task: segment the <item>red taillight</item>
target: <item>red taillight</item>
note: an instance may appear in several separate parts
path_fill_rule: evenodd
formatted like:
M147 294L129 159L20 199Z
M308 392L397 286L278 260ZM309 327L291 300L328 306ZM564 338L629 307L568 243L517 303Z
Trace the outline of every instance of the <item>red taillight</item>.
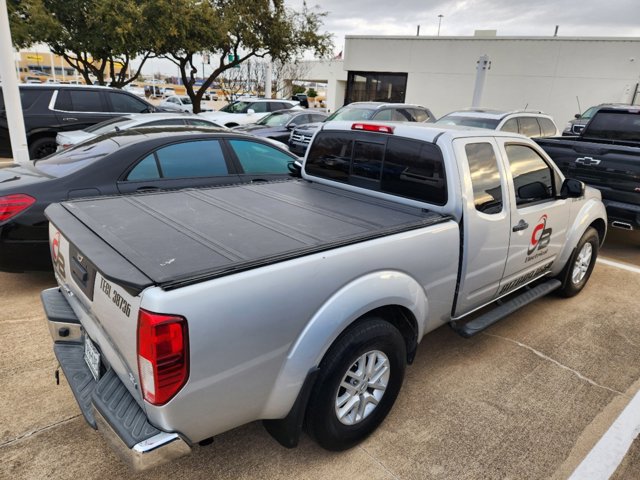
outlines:
M146 311L141 309L138 318L138 365L142 390L145 400L154 405L162 405L169 401L186 383L189 373L188 336L188 331L186 319L178 316L158 314Z
M35 198L25 194L14 194L0 197L0 222L8 220L30 207L36 201Z
M373 132L393 134L394 132L394 127L390 126L371 124L357 123L352 124L352 130L370 131Z

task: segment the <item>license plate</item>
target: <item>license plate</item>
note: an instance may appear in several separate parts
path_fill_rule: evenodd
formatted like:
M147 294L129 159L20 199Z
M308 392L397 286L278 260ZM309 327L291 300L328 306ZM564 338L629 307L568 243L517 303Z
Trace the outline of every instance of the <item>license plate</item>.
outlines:
M85 335L84 350L84 359L95 380L99 380L100 376L100 354L97 349L87 335Z

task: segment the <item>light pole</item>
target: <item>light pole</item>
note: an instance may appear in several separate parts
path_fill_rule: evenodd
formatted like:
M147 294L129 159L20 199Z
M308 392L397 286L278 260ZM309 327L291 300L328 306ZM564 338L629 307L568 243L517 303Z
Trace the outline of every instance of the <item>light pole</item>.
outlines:
M438 31L437 36L440 36L440 30L442 18L445 16L441 14L438 15L439 20L438 27Z

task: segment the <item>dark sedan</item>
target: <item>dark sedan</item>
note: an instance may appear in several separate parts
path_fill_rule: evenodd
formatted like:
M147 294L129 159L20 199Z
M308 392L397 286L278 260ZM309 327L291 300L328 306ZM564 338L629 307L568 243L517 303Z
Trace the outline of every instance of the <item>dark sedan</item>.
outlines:
M50 268L48 241L48 224L44 216L44 208L52 203L80 197L146 192L155 190L284 179L299 175L299 170L293 162L298 159L273 142L225 130L176 127L128 130L101 136L25 166L11 165L0 169L0 271L18 271Z
M233 127L233 131L238 131L265 138L271 138L287 145L291 131L297 126L315 122L321 122L328 117L326 114L318 112L311 112L307 110L302 111L298 110L279 110L263 118L254 124Z

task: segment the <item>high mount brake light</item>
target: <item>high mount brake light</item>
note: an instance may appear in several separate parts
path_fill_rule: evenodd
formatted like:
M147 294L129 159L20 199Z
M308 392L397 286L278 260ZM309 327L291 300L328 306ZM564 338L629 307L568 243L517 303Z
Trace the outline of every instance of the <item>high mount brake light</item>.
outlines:
M154 405L163 405L173 398L185 384L189 375L188 332L187 322L185 318L177 316L152 313L141 309L138 318L138 337L137 341L138 359L138 364L141 386L145 400Z
M36 199L26 194L13 194L0 197L0 222L3 222L12 218L27 209L35 203Z
M368 131L373 132L392 134L394 133L394 128L396 127L390 126L372 124L358 123L354 123L352 126L352 130Z

